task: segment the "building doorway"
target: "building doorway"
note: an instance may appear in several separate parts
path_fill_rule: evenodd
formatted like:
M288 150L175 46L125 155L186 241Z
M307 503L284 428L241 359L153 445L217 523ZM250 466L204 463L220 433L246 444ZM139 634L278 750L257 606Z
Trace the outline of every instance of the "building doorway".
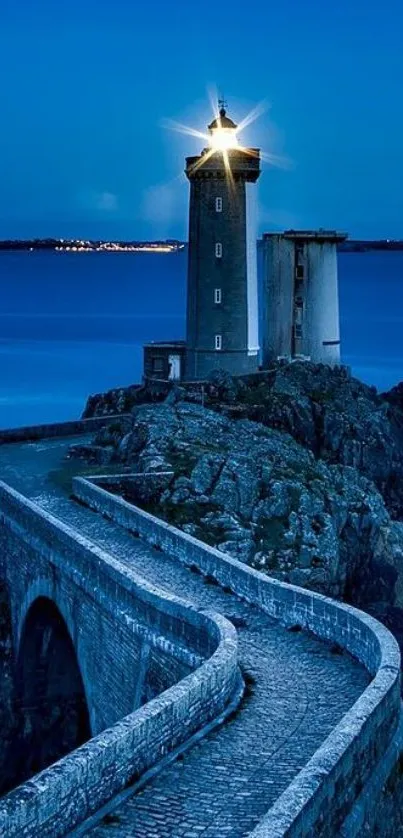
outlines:
M170 354L168 359L169 363L169 376L168 376L170 380L180 380L181 376L181 362L179 354Z

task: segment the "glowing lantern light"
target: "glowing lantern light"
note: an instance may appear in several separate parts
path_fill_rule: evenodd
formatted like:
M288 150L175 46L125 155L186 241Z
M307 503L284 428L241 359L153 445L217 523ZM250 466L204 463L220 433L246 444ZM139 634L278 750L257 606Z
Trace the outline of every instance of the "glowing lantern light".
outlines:
M209 143L212 150L223 151L236 148L238 147L237 131L238 127L229 117L227 117L225 108L222 104L218 115L208 127L209 135Z

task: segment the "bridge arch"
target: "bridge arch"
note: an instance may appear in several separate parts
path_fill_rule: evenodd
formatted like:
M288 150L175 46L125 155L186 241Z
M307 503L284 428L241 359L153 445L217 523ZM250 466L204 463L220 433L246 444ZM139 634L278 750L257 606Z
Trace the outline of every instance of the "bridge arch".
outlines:
M86 741L91 737L90 717L83 680L72 637L65 619L56 603L48 596L40 595L33 600L26 611L20 628L16 669L16 703L18 722L17 745L15 749L18 764L15 769L20 782L49 765Z
M87 656L83 647L83 637L79 630L79 623L80 605L79 601L65 595L62 588L52 576L39 574L21 591L14 595L12 606L12 617L13 643L15 651L15 659L18 657L23 632L28 611L37 599L42 598L51 600L57 608L64 621L73 644L84 686L90 718L91 736L96 735L101 729L97 720L93 693L94 685L89 673ZM12 587L12 593L17 593Z

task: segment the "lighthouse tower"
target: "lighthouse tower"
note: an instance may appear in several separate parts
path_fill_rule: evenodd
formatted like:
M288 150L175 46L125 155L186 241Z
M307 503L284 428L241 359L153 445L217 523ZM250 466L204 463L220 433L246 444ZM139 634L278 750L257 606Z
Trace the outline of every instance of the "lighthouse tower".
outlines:
M253 186L260 174L260 149L241 147L238 142L237 126L227 115L224 102L219 102L219 113L209 126L209 147L204 149L199 156L186 158L186 174L190 182L189 242L187 293L187 332L185 356L185 379L190 380L202 380L212 369L222 369L234 374L242 374L255 371L258 367L258 313L256 235Z

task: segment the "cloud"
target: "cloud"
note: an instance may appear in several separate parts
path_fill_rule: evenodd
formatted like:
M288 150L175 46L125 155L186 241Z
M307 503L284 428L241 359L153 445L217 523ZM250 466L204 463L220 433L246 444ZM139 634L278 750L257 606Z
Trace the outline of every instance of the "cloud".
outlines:
M80 205L88 210L95 210L101 213L115 213L118 209L118 197L116 194L109 191L84 190L79 192L77 197Z
M152 186L144 190L140 203L140 218L149 225L153 236L164 238L171 236L179 224L187 218L187 192L180 180L178 178L169 183Z
M118 208L118 199L116 194L106 191L97 194L95 204L97 209L101 211L116 211Z
M142 209L141 214L144 220L159 223L166 223L172 221L176 200L176 196L174 188L170 185L159 185L147 188L144 192L142 199Z

